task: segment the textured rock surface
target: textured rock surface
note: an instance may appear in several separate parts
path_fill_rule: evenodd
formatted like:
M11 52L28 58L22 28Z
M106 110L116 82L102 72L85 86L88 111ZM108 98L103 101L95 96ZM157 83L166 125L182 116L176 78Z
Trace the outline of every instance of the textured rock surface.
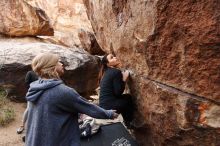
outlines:
M105 53L100 47L96 40L94 35L93 33L82 30L80 30L78 35L82 46L84 49L85 50L91 54L94 55L104 55Z
M1 0L0 3L0 10L1 8L0 17L0 33L5 34L11 36L27 36L46 35L53 35L53 29L50 24L47 15L41 10L33 7L28 4L22 0Z
M4 35L0 35L0 44L3 43L7 42L14 43L35 43L33 42L40 43L38 42L51 43L43 39L36 37L27 36L25 37L13 37Z
M91 25L87 17L84 5L83 6L82 0L52 0L54 1L48 0L26 0L28 3L45 11L45 12L48 16L49 17L55 32L53 37L44 37L42 38L47 39L53 42L62 45L70 47L82 47L81 43L79 39L78 34L80 29L83 29L84 31L93 32L91 26Z
M220 1L216 0L204 1L206 0L198 1L188 0L184 1L166 0L142 0L138 1L126 0L99 1L89 0L83 0L87 8L87 13L92 25L97 41L102 49L108 52L114 52L121 60L124 67L133 71L133 82L130 84L132 93L137 99L137 105L142 116L140 120L145 121L146 126L141 128L150 130L136 131L137 138L141 145L147 145L148 141L143 141L143 135L149 134L152 135L152 145L192 145L196 144L201 145L220 145L219 125L220 81L220 36L219 22L220 20ZM212 117L212 121L208 119Z
M168 86L147 79L143 77L134 76L130 82L132 86L132 92L135 97L137 97L138 111L142 111L141 112L142 117L138 117L137 121L144 121L144 125L140 129L136 129L135 133L137 137L138 141L141 146L154 145L176 146L189 145L200 145L204 146L215 145L220 145L220 135L219 131L220 123L220 106L205 99L194 95L189 94Z
M219 31L219 17L220 5L218 0L204 1L194 1L188 0L183 2L162 0L150 1L135 1L119 0L96 2L98 1L85 1L88 10L88 14L98 42L103 49L109 52L113 51L124 61L125 65L133 69L136 74L143 74L154 80L161 82L179 89L212 99L220 101L220 75L219 70L220 66Z
M1 58L0 59L0 85L10 90L10 96L16 96L17 99L24 99L26 91L24 83L24 78L27 71L31 69L30 66L33 57L40 53L48 52L52 52L58 54L61 58L65 65L65 73L63 77L66 84L74 88L81 94L85 96L91 94L95 90L96 86L99 68L98 58L94 57L90 55L82 49L72 48L68 48L56 45L41 43L26 43L22 42L22 43L1 42L0 53Z

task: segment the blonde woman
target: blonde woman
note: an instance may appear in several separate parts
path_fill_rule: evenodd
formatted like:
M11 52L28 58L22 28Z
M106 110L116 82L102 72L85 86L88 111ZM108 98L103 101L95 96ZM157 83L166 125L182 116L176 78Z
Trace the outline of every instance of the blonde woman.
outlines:
M105 119L112 119L118 116L113 110L105 110L82 99L80 95L73 89L63 84L62 80L60 80L60 76L64 73L63 65L59 62L59 58L56 54L47 53L46 54L42 54L35 57L32 62L32 69L36 72L40 79L30 84L30 87L26 96L26 98L30 103L29 111L28 116L27 123L26 146L80 146L80 137L78 121L78 113L83 113L96 118Z

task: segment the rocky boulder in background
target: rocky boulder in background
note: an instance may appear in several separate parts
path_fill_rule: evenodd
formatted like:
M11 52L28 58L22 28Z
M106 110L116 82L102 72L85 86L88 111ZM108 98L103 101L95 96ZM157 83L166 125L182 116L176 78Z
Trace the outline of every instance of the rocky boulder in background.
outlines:
M80 30L78 35L82 46L84 50L85 50L91 54L94 55L104 55L105 53L100 47L96 40L96 39L93 33L85 31L82 29Z
M25 87L24 81L25 75L27 71L31 70L30 64L32 60L37 54L46 52L50 52L60 55L61 59L65 66L65 73L62 78L66 84L72 87L78 91L82 96L87 96L92 94L95 90L97 86L97 81L99 69L99 59L96 57L90 55L82 49L72 48L68 48L57 45L48 44L42 43L18 43L5 42L1 41L0 52L0 86L4 87L9 92L9 96L13 96L19 100L24 100L25 95L27 91Z
M86 14L86 10L82 0L52 0L54 1L48 0L24 0L27 2L31 5L35 7L39 8L45 11L45 12L48 16L54 29L54 36L46 37L41 37L48 40L54 43L69 47L82 47L80 40L78 36L79 31L82 29L87 32L93 33L93 31L91 27L91 25Z
M91 0L84 0L87 9L87 13L92 25L97 41L101 48L107 52L115 53L122 62L123 67L133 71L132 79L129 84L133 95L136 99L138 110L141 112L142 118L138 117L140 121L144 121L142 128L136 131L136 137L141 146L154 145L167 145L171 146L184 145L202 145L206 146L213 145L220 145L219 123L220 111L220 45L219 47L220 38L219 22L220 18L220 1L216 0L203 1L191 1L193 0L180 1L170 0L172 1L162 0L149 1L143 0L138 1L126 0L96 1ZM147 136L152 138L152 140L146 140Z
M53 35L53 29L49 22L49 20L45 12L40 9L35 8L28 4L22 0L1 0L0 3L0 10L1 8L0 17L0 33L11 36L26 36L47 35Z

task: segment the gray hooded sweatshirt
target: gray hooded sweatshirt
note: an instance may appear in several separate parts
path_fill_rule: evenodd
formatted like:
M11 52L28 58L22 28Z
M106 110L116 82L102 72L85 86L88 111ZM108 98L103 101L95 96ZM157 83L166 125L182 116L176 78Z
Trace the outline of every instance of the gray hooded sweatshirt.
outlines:
M26 140L25 145L28 146L80 146L80 137L78 121L78 113L83 113L95 118L104 119L113 119L113 111L109 110L105 110L97 106L86 101L73 89L63 84L62 80L50 79L44 80L40 79L30 84L30 87L26 96L26 98L30 105L28 113L27 126Z

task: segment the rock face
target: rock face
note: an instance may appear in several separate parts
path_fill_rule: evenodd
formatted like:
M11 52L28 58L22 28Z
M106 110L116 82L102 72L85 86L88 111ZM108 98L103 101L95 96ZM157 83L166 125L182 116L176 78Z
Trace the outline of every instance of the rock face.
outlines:
M0 33L11 36L27 36L46 35L53 35L53 29L50 24L47 15L41 10L33 7L28 4L22 0L1 0L0 3L0 10L1 8L0 17Z
M87 13L92 25L97 41L102 49L108 52L115 53L122 62L124 67L133 71L132 80L129 84L133 95L137 100L137 106L142 116L140 120L145 121L145 130L136 130L136 136L141 145L165 145L219 145L220 143L219 125L220 107L220 48L219 26L220 16L220 1L216 0L204 1L193 1L191 0L181 1L154 0L156 1L144 0L136 1L122 0L102 1L84 0L87 9ZM143 135L147 136L147 132L152 137L152 141L143 141Z
M217 104L195 95L188 94L176 89L160 83L147 79L143 77L138 77L134 76L129 84L132 85L132 93L134 97L137 97L137 103L139 111L141 111L142 118L139 118L140 121L145 121L145 125L139 129L136 129L135 133L137 140L141 146L155 145L158 146L162 145L169 146L201 145L204 146L215 145L219 145L220 132L219 134L220 120L219 116L220 114L220 106Z
M45 12L48 16L49 17L55 32L53 37L44 37L42 38L47 39L53 42L64 46L71 47L82 47L81 43L79 39L78 34L81 29L88 32L93 33L91 26L91 25L86 14L86 10L84 4L83 6L82 0L52 0L54 1L48 0L26 0L28 3L45 11Z
M94 35L93 33L82 30L81 30L78 35L82 46L84 49L85 50L91 54L94 55L104 55L105 53L100 47L96 40Z
M77 90L80 94L84 96L89 95L95 90L98 76L99 66L99 59L96 57L90 55L82 49L72 48L68 48L56 45L41 43L23 43L25 42L20 43L2 42L1 40L0 54L1 58L0 59L0 85L10 92L10 96L15 96L16 99L24 100L25 95L27 91L25 88L24 80L26 72L31 69L30 65L32 60L37 54L47 52L52 52L58 54L61 58L61 59L65 66L65 73L63 77L62 77L65 83L70 86Z

